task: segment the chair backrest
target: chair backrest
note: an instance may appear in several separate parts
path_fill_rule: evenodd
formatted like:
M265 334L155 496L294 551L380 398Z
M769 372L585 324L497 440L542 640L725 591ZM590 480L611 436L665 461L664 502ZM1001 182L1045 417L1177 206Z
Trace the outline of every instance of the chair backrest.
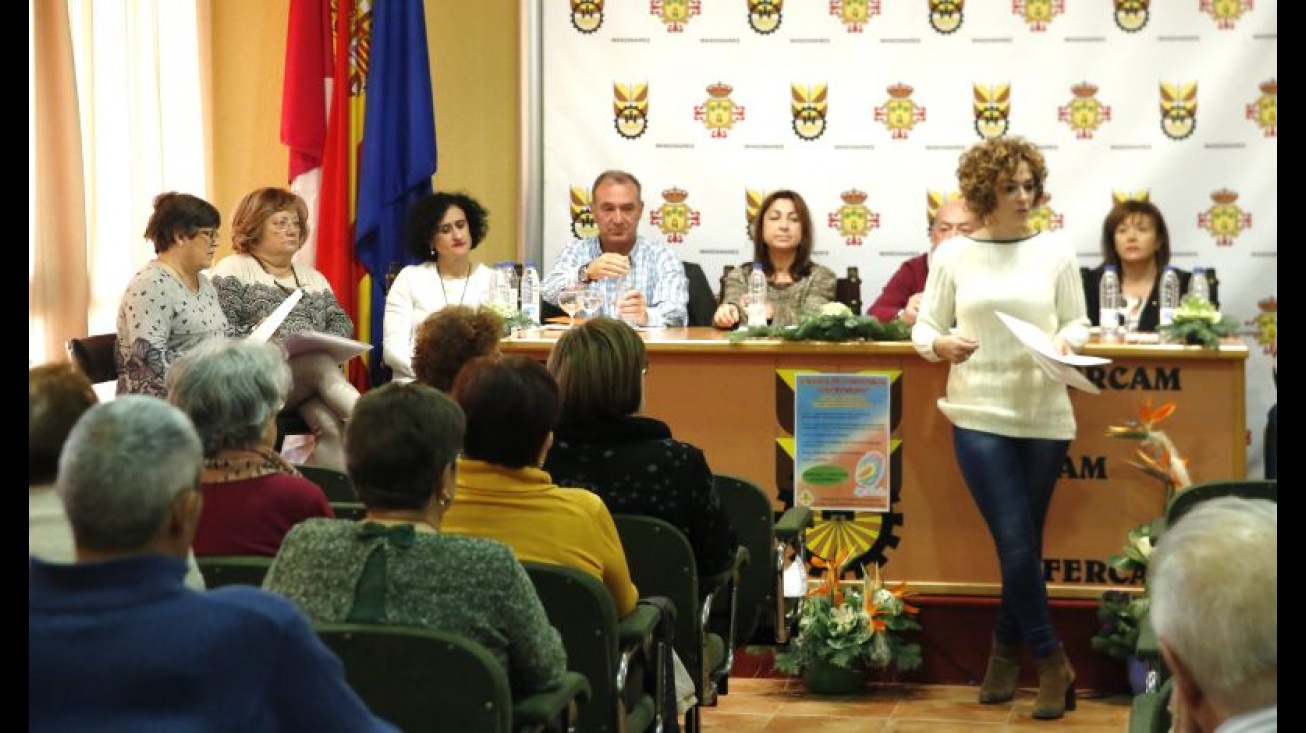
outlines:
M239 584L261 586L264 578L273 561L273 557L253 555L209 555L207 556L196 556L196 562L205 582L206 588L211 589L226 585Z
M1166 527L1172 526L1185 514L1201 502L1221 496L1239 496L1256 499L1265 499L1277 502L1277 479L1248 479L1246 480L1230 480L1203 482L1194 484L1177 493L1171 501L1166 511Z
M507 674L495 657L477 642L460 635L425 628L342 623L316 625L317 634L342 661L349 684L371 710L406 733L457 731L471 733L509 733L512 728L512 699Z
M74 338L67 340L66 347L71 362L94 384L116 381L118 376L115 357L117 337L116 333L109 333Z
M722 639L709 639L704 629L699 600L699 584L694 553L688 540L680 530L664 520L646 515L614 514L613 518L625 552L632 579L642 596L662 596L671 600L676 609L674 648L693 680L700 704L714 704L717 675L706 667L715 666L723 652Z
M688 286L688 301L687 306L688 312L687 325L693 327L711 326L718 302L717 298L701 266L696 263L687 261L683 263Z
M715 487L740 544L749 550L751 561L742 571L738 597L735 646L748 645L755 636L768 630L774 635L783 556L778 554L774 532L775 520L770 500L759 486L747 479L738 476L718 474L714 476Z
M304 477L316 484L322 489L329 502L336 503L358 503L359 499L348 473L339 469L309 464L299 464L295 467Z
M618 617L610 592L596 577L575 568L543 563L523 562L524 566L552 624L561 635L570 669L584 674L590 682L591 698L579 707L579 730L583 733L608 733L645 731L654 718L654 700L643 691L641 681L635 680L638 699L627 706L618 683L620 652L618 642Z
M862 284L857 267L852 266L848 268L848 276L836 278L835 300L849 307L855 315L861 315L863 311L863 303L861 291Z

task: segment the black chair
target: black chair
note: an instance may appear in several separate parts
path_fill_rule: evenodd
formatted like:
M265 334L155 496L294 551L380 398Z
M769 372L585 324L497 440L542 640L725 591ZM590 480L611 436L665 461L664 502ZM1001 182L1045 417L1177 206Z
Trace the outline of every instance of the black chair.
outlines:
M786 549L793 548L800 555L794 562L802 562L803 536L813 522L813 512L808 507L793 507L786 510L778 521L770 499L756 483L739 476L716 474L714 484L740 543L749 550L751 561L741 572L738 596L738 609L734 642L737 647L752 643L765 644L787 643L792 625L796 620L795 609L788 608L783 590ZM719 615L723 610L718 602L713 615Z
M640 732L662 729L659 701L666 699L657 682L667 679L669 670L658 671L657 659L662 658L658 645L670 645L674 627L674 618L656 605L641 603L624 619L618 619L610 592L598 579L579 569L552 564L525 562L524 566L553 626L558 629L566 650L569 668L585 675L590 684L591 696L579 708L579 732L584 733Z
M588 695L588 683L582 675L568 671L560 688L513 700L506 670L484 646L461 635L423 628L365 624L332 623L315 625L318 636L341 659L349 685L376 715L398 726L405 733L456 731L468 733L511 733L517 731L568 730L574 725L577 702Z
M693 262L683 262L684 269L688 284L687 325L691 327L699 327L712 326L713 319L718 302L701 266Z
M102 334L71 338L65 344L71 362L94 384L100 384L117 380L116 351L116 333Z
M196 562L205 582L206 588L212 589L226 585L238 584L261 586L264 578L273 561L273 557L253 555L210 555L208 556L196 556Z
M613 518L625 552L632 579L643 596L655 595L670 599L677 609L674 648L693 680L698 701L685 715L685 727L688 733L700 731L701 706L716 706L718 694L728 693L728 677L733 665L734 620L737 615L737 592L741 570L748 562L748 548L738 547L736 561L729 570L705 583L710 589L705 595L701 591L692 546L681 531L666 521L652 516L616 513ZM707 629L715 597L719 594L731 596L728 631L723 635Z
M329 502L336 503L358 503L359 499L348 473L338 469L308 464L299 464L295 467L304 477L316 484L322 489Z
M299 464L295 466L304 477L316 484L321 488L332 507L336 518L359 521L365 517L367 508L359 499L349 476L346 472L337 469L309 464Z

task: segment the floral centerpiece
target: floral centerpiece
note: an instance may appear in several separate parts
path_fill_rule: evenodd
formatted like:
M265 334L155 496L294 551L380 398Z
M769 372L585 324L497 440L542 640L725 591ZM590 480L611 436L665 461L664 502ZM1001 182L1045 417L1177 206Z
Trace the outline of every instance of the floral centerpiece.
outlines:
M776 338L793 341L821 341L840 342L854 340L881 341L907 341L910 337L911 327L898 317L885 324L873 317L854 314L847 305L836 301L822 305L816 313L806 314L796 326L777 326L773 325L745 327L730 333L727 337L729 341L736 342L751 338Z
M1172 323L1160 326L1158 330L1168 342L1200 346L1213 349L1218 348L1221 338L1237 335L1240 323L1236 317L1222 315L1214 305L1205 299L1189 295L1184 298L1176 310Z
M523 311L515 308L508 307L501 303L487 301L479 306L495 313L503 320L504 335L510 335L515 332L527 329L537 328L541 325Z
M1175 494L1191 484L1185 462L1169 437L1155 426L1171 415L1176 408L1175 403L1166 403L1153 409L1150 396L1139 406L1137 418L1123 425L1107 427L1108 437L1141 441L1131 464L1163 484L1165 506L1169 505ZM1127 659L1131 657L1138 641L1139 625L1148 610L1150 602L1144 587L1143 594L1111 590L1104 592L1098 607L1099 629L1091 640L1092 648L1114 658ZM1109 558L1108 564L1116 570L1145 578L1152 549L1152 528L1149 522L1129 529L1121 550Z
M830 564L814 556L812 565L826 568L821 580L809 589L800 611L797 635L775 657L775 669L786 673L803 676L810 686L809 675L817 669L832 667L854 673L856 680L873 670L883 670L892 666L904 671L918 668L922 662L919 644L905 639L903 634L921 629L916 616L920 611L905 600L909 593L904 582L894 589L886 588L880 577L878 563L872 572L865 573L861 582L846 587L839 577L850 555L845 550Z

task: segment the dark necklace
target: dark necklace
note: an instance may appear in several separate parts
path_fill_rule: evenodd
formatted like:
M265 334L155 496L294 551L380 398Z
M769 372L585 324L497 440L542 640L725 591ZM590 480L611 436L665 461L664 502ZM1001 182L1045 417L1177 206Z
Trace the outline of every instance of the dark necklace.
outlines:
M462 305L470 283L470 276L472 268L472 263L468 261L466 273L464 277L464 282L458 303L458 305ZM437 277L440 283L442 295L446 305L449 305L449 299L445 290L444 277L439 271L439 267L437 262Z
M258 257L251 254L264 272L272 277L275 286L287 295L293 293L294 289L287 287L280 282L278 277L269 271L267 265ZM293 262L290 267L292 276L294 280L296 289L303 288L295 270Z

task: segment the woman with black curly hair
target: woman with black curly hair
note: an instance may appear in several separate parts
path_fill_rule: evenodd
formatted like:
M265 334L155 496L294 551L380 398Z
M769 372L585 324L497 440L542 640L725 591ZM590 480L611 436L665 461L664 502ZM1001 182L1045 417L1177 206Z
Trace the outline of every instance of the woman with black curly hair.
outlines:
M383 328L383 360L392 369L395 381L410 381L416 378L412 363L417 329L427 316L449 305L477 306L489 298L493 268L473 262L469 255L484 239L488 230L488 212L480 203L466 194L436 192L415 201L408 210L403 233L404 246L419 263L402 268L387 292Z

